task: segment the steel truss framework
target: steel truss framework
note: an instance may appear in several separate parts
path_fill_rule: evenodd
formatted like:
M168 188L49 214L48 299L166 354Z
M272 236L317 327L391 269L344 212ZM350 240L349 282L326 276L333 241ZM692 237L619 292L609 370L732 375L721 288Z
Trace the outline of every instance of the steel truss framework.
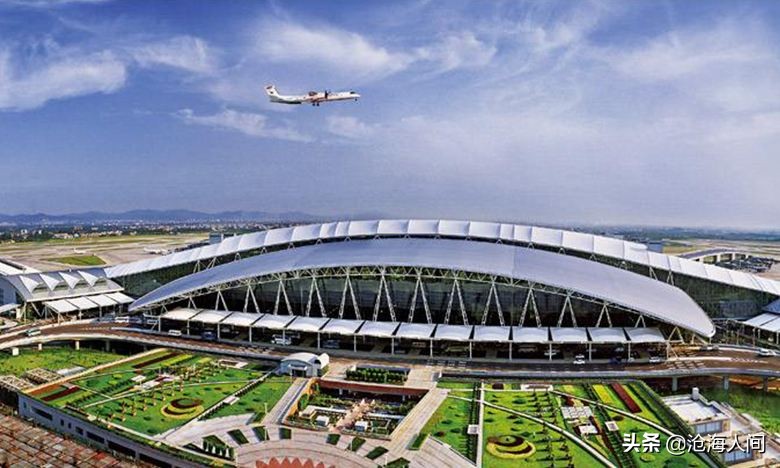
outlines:
M645 316L641 312L572 291L542 284L498 276L462 271L412 267L363 266L297 270L229 282L193 291L186 294L169 298L154 305L166 311L169 305L186 303L188 307L212 307L216 310L230 310L224 297L228 291L233 297L240 294L244 312L314 316L334 318L349 318L393 321L474 325L490 324L528 326L612 326L614 312L630 313L633 326L645 326ZM426 286L434 282L445 285L448 291L443 312L432 310ZM539 294L556 296L562 299L562 307L555 311L556 321L543 324L542 315L550 315L550 310L542 311L537 303ZM377 284L372 294L372 308L368 308L358 300L356 281L369 280ZM302 308L296 308L289 297L292 282L308 282L306 298ZM338 304L326 304L322 291L322 281L340 281ZM470 306L464 297L464 288L478 283L486 292L483 303ZM398 281L405 281L414 285L411 291L411 299L402 304L393 296L393 284ZM509 288L523 294L522 305L513 308L503 304L499 290ZM256 293L258 286L273 287L276 291L273 306L262 309ZM578 324L577 306L581 304L587 304L596 311L597 319ZM214 302L203 302L211 296ZM437 323L435 316L444 317Z

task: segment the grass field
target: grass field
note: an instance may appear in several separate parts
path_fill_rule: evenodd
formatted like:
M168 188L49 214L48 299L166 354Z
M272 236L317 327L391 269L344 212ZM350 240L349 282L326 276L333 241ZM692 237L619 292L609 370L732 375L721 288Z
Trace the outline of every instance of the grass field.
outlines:
M223 367L210 357L162 349L105 368L69 382L71 386L57 386L37 391L34 396L50 405L75 411L82 415L96 416L112 423L149 436L154 436L182 425L203 413L210 408L264 374L250 366L243 368ZM258 398L263 397L272 407L277 397L290 383L274 379L267 388L254 394L250 391L249 407L252 395Z
M0 375L11 374L19 376L28 370L35 368L44 368L54 371L78 366L88 368L120 359L124 357L116 354L85 348L78 350L70 348L45 348L41 351L22 349L17 357L6 353L0 354Z
M706 398L720 402L725 402L731 405L738 411L748 413L759 421L768 432L773 433L780 432L780 392L775 391L766 393L761 390L757 390L741 386L732 385L728 391L721 388L716 388L702 391Z
M269 411L279 401L290 386L292 382L291 378L287 376L269 376L264 382L240 397L239 401L231 405L224 406L214 413L212 417L218 417L252 413L265 413L266 406Z
M47 258L43 260L76 266L100 266L105 264L104 260L93 254L88 255L78 255Z
M467 452L468 436L466 433L470 418L469 418L471 406L470 402L450 397L447 397L431 417L423 428L422 431L430 434L450 446L455 450L466 456ZM458 392L457 395L467 398L472 398L472 392Z

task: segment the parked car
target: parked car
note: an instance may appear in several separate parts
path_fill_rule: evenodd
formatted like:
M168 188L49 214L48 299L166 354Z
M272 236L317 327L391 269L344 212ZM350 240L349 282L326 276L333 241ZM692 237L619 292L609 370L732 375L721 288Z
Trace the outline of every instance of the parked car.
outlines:
M663 362L663 358L659 356L650 356L649 359L649 363L654 364L660 363Z
M215 341L216 339L216 335L214 332L210 331L204 331L201 336L203 340L210 341Z
M762 348L758 350L758 356L761 357L770 357L775 356L775 352L772 351L768 349Z
M578 357L574 359L573 364L576 365L584 365L586 362L584 358L583 358Z
M25 334L29 337L37 336L41 334L41 330L37 328L34 328L27 330Z
M130 322L130 317L126 316L118 316L114 317L114 323L127 324L131 323Z
M279 335L274 335L272 338L271 343L274 344L282 346L287 346L292 345L292 341L290 338L281 336Z
M169 336L180 337L182 336L182 332L180 330L172 329L168 331L168 334Z
M322 345L322 348L327 349L339 349L339 341L334 339L330 339L325 341Z

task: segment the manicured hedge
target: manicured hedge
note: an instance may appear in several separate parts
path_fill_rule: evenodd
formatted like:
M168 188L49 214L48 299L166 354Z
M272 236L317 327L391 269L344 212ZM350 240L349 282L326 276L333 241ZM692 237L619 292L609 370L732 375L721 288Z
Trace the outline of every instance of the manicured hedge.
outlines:
M366 453L366 457L372 460L374 460L378 458L388 452L388 451L389 450L384 447L380 446L373 448L367 455Z
M290 428L282 427L279 430L281 440L282 439L291 439L292 437L292 431Z
M267 431L264 426L257 426L252 428L254 433L258 439L258 440L263 441L268 440L268 436Z
M332 433L327 436L327 443L333 445L337 445L337 444L340 439L340 434L338 434Z
M411 450L419 450L423 444L427 439L429 434L426 432L422 432L417 435L417 436L413 441L409 448Z
M244 445L248 443L249 442L245 435L238 429L233 429L235 430L228 431L228 435L237 443L240 445Z
M364 438L358 437L354 437L350 443L348 447L348 449L354 452L355 452L366 442Z

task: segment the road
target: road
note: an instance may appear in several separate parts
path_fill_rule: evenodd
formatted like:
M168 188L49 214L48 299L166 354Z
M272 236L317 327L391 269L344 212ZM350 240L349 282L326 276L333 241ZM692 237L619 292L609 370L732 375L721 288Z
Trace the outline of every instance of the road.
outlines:
M402 356L395 357L365 353L331 352L331 363L342 365L350 365L356 362L379 364L397 364L401 361L408 367L420 367L431 368L449 375L453 374L496 375L519 377L592 377L596 375L608 377L637 377L646 378L657 377L723 375L739 375L780 378L780 357L758 357L756 351L722 347L719 351L704 352L694 347L677 349L678 356L657 364L587 364L583 365L534 363L515 361L488 362L463 359L430 359L418 357ZM109 340L129 342L149 346L168 347L275 361L301 348L295 350L275 348L268 344L220 343L182 337L175 337L124 328L114 323L101 323L83 321L76 323L54 324L41 328L41 335L27 338L22 327L13 333L0 336L0 349L16 346L32 345L40 342L80 340Z

